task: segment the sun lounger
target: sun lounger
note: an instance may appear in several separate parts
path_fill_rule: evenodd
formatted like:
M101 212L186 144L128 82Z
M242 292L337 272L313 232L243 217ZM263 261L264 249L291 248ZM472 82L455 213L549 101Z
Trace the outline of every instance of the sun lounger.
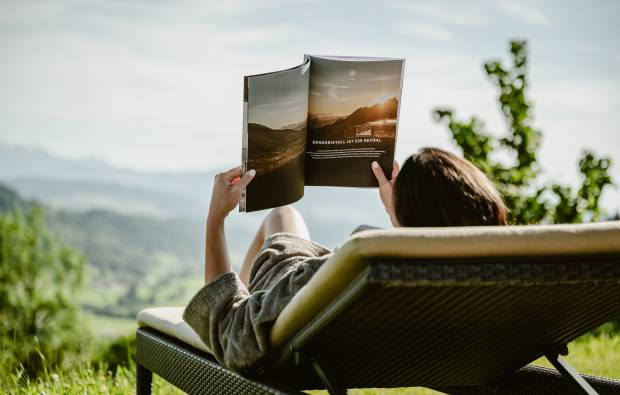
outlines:
M182 308L148 309L140 313L137 336L138 394L150 394L150 380L154 372L190 394L297 393L303 390L326 388L333 394L346 393L347 388L424 386L455 394L546 393L620 393L620 381L577 374L561 356L567 352L566 344L609 320L620 319L620 221L595 224L576 225L440 228L412 228L365 231L348 240L293 299L276 320L271 333L272 353L250 372L235 373L219 365L196 335L181 319ZM558 370L538 368L527 364L545 355Z

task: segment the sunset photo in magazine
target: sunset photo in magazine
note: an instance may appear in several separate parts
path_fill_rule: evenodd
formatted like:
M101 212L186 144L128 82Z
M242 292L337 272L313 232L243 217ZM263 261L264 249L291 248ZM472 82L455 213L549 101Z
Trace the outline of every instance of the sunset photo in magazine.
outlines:
M377 181L372 173L370 165L372 161L378 161L387 173L391 172L394 155L404 59L328 57L311 57L308 118L308 134L306 148L306 185L372 187L377 186Z

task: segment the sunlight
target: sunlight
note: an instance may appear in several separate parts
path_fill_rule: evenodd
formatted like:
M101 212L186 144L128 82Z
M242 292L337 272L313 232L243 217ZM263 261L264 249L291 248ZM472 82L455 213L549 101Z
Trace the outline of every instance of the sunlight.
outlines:
M372 100L372 104L381 104L385 102L390 99L393 95L392 96L385 94L375 96Z

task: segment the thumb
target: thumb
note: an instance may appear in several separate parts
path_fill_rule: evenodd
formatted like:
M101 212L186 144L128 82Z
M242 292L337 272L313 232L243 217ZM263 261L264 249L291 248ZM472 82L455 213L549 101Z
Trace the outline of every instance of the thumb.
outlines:
M391 180L392 181L394 181L398 175L400 170L400 168L398 162L395 160L394 159L393 166Z
M243 174L243 175L235 186L236 188L241 190L245 188L251 181L254 177L256 173L257 172L253 169L252 169Z

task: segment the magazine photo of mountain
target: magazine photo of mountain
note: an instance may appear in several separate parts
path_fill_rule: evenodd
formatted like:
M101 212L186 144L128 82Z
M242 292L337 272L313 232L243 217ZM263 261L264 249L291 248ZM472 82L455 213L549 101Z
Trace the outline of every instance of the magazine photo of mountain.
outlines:
M377 160L387 172L391 170L394 154L404 61L399 59L388 60L332 58L311 56L312 63L309 89L308 110L308 134L306 148L306 185L348 186L371 187L376 186L376 181L370 169L370 162ZM361 174L359 169L369 169Z
M244 133L243 162L246 170L252 169L256 170L256 176L246 189L244 200L240 206L240 210L253 211L291 203L301 198L304 190L304 154L306 142L309 71L309 62L298 67L279 72L246 77L246 92L247 102L246 109L247 129Z

